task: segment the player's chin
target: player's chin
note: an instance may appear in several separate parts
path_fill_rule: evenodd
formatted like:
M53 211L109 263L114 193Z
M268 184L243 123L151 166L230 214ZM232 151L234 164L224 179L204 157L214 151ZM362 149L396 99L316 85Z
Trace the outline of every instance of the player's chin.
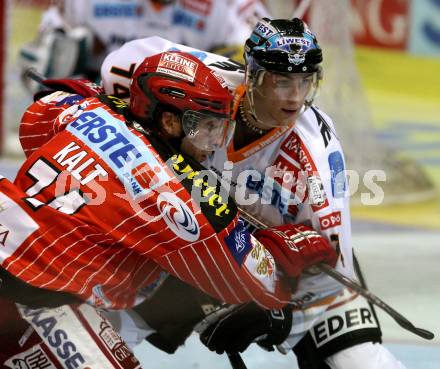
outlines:
M193 158L197 161L201 162L205 161L208 157L208 156L212 154L212 151L199 151L193 155Z
M300 111L300 108L296 109L288 108L281 108L280 111L280 115L281 115L286 119L295 119L298 115Z
M294 110L280 109L280 110L277 115L276 120L277 121L279 126L287 126L295 122L296 118L298 117L299 111L300 110Z

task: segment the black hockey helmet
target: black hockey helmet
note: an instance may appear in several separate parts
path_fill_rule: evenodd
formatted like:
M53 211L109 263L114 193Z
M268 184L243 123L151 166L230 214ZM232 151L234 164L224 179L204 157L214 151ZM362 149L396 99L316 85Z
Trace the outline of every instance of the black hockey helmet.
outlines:
M315 35L311 32L306 23L298 18L290 19L276 19L262 18L256 25L251 35L246 41L244 54L246 65L246 78L247 98L250 104L250 111L255 119L259 120L254 101L255 93L263 95L260 89L266 74L297 74L304 77L309 84L305 85L305 107L310 106L317 94L322 75L322 69L321 64L323 59L322 52ZM286 96L277 96L275 90L267 98L282 98ZM289 91L285 90L282 95Z
M270 20L269 18L263 18L256 25L250 37L246 41L244 54L247 67L250 73L255 73L260 69L264 69L268 71L292 73L311 73L316 72L321 73L322 51L315 36L309 29L306 23L299 18L295 18L291 20L283 19Z

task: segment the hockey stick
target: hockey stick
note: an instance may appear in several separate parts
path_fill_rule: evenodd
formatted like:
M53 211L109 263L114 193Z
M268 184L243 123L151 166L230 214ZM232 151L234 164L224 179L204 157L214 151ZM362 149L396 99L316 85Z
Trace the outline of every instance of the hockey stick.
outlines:
M350 288L358 293L372 304L377 306L390 315L396 322L399 326L425 339L430 340L434 339L434 334L427 330L416 327L407 319L371 292L361 286L353 280L347 277L326 264L321 263L316 266L319 270L328 275L343 285ZM250 214L246 211L239 207L240 214L242 218L254 226L261 229L269 228L268 226L261 221Z
M233 311L241 305L233 304L235 305L222 306L224 307L220 308L206 316L194 327L194 331L200 334L208 327L219 320L223 317L228 313ZM233 353L226 352L228 358L231 365L233 369L248 369L244 362L239 352L231 352Z
M46 78L35 69L36 68L31 67L31 68L26 69L22 75L23 80L24 79L28 78L40 84L44 85L44 83L43 83Z
M244 362L240 354L241 353L235 352L237 353L227 353L228 358L231 365L233 369L247 369L247 367Z

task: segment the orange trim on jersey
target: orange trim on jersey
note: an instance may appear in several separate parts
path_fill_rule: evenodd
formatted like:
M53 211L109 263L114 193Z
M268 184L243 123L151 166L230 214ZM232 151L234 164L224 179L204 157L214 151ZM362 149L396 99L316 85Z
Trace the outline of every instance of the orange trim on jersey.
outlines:
M331 310L346 304L352 301L358 297L359 295L359 293L354 293L354 294L339 302L334 304L335 305L330 305L328 309L326 310ZM349 288L350 292L354 292L350 289Z
M228 147L227 152L228 160L234 162L238 162L252 155L261 150L265 147L269 145L292 127L290 126L275 128L270 130L270 131L255 141L236 151L233 144L233 139ZM233 105L232 118L235 119L239 106L241 100L243 99L246 92L246 89L244 85L241 85L236 88L234 98Z
M167 6L168 5L164 5L158 2L152 1L151 3L154 10L154 11L158 12L162 11L163 8Z
M337 296L332 296L325 298L314 303L306 307L305 309L312 308L322 306L329 305L335 300ZM301 307L294 306L293 308L292 306L292 311L303 310L305 308Z
M358 297L360 295L349 288L347 288L352 294L343 300L336 303L332 304L333 302L338 296L343 295L343 291L337 296L332 296L319 301L307 307L307 308L312 307L316 307L324 305L329 305L329 306L326 311L331 310L337 308L346 304L352 301ZM295 307L291 310L301 310L301 308L297 307Z

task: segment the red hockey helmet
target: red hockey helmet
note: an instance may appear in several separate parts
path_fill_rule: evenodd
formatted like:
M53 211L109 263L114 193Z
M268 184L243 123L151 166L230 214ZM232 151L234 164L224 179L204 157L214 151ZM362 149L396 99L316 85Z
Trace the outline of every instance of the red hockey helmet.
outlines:
M132 78L130 89L130 110L137 118L144 122L153 120L159 106L164 110L177 111L181 114L183 131L199 147L206 150L211 150L224 144L231 135L232 126L230 122L230 118L232 97L227 88L222 78L191 54L177 51L159 53L145 59L135 71Z

